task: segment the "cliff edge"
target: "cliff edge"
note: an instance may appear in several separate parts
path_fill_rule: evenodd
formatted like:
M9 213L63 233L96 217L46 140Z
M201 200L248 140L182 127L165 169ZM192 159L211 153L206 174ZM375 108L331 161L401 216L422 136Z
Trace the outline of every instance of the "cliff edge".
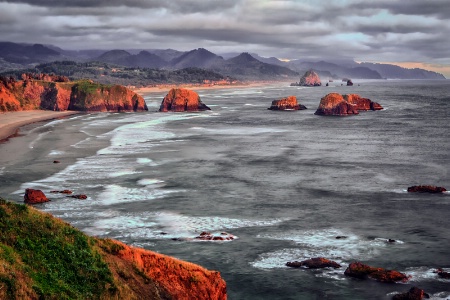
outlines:
M0 271L0 299L187 299L227 299L225 282L221 277L219 272L208 270L197 265L147 250L131 247L115 240L90 237L66 223L46 213L41 212L30 206L12 203L0 198Z

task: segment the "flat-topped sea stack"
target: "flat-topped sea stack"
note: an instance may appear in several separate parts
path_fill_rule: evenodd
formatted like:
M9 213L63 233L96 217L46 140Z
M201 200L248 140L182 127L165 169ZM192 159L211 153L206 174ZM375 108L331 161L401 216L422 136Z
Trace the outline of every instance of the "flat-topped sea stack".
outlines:
M270 107L267 109L272 110L301 110L308 109L303 105L298 104L297 99L295 96L290 96L277 100L273 100Z
M309 70L301 77L299 85L302 86L322 86L320 78L317 73L316 74L313 70Z
M210 108L203 103L200 99L199 95L194 91L182 88L172 88L164 98L161 104L159 111L162 112L166 112L170 111L175 112L200 111L210 110Z
M319 106L315 113L317 115L330 115L339 116L354 115L359 114L359 110L367 111L368 110L379 110L383 109L381 105L366 98L363 98L355 94L343 95L336 93L330 93L321 99Z
M2 77L0 79L0 111L10 111L33 110L40 109L58 111L72 110L90 112L128 112L147 111L148 109L143 97L121 85L107 85L96 83L90 80L83 80L70 82L67 78L60 76L23 74L23 80L17 81L15 79Z

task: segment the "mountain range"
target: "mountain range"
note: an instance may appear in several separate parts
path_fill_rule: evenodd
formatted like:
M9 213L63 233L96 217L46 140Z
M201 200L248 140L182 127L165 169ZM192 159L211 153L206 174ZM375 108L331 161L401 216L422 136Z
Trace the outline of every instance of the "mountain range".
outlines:
M242 80L279 80L296 78L311 69L315 71L324 79L339 79L343 78L360 79L446 79L443 75L439 73L422 69L408 69L394 65L362 62L358 63L352 60L312 60L302 59L283 61L275 57L266 58L254 53L225 53L221 56L202 48L184 52L172 49L140 49L126 50L122 49L106 50L64 50L53 45L29 44L20 44L9 42L0 42L0 71L29 68L41 63L59 61L92 62L101 62L124 67L172 70L178 70L188 68L199 68L211 71Z

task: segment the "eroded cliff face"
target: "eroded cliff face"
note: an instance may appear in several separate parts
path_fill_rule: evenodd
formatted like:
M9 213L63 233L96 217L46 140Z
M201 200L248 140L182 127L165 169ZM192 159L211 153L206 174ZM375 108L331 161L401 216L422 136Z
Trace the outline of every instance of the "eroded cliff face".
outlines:
M172 111L173 112L199 111L210 110L210 108L203 103L200 99L199 95L194 91L182 88L172 88L164 98L160 106L159 111L164 112Z
M359 110L365 111L370 110L380 110L384 108L381 105L366 98L363 98L356 94L343 95L336 93L331 93L320 99L319 106L315 113L317 115L335 115L339 116L350 115L354 115L359 113Z
M309 70L304 74L300 80L299 86L321 86L321 82L320 78L317 73L312 70Z
M20 81L8 80L0 80L0 111L12 111L41 109L59 111L71 110L91 112L100 111L104 112L107 111L122 112L127 111L144 111L148 110L144 100L141 96L123 86L117 85L106 85L95 83L89 80L84 80L75 82L38 80L24 76L24 80ZM54 78L47 75L45 76L40 76L44 79L50 80Z

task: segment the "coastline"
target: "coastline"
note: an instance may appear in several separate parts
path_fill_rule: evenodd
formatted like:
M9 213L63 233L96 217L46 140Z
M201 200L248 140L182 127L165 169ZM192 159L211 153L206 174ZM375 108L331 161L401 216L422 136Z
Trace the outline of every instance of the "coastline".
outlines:
M0 113L0 142L4 141L13 136L16 135L20 127L37 122L55 119L71 115L83 113L78 111L57 111L35 110L29 110L27 111L20 111L8 112Z
M140 94L157 93L168 91L173 88L185 88L195 90L216 90L225 89L240 88L257 87L285 82L286 81L251 81L249 82L242 82L234 84L227 84L229 85L221 84L216 84L218 85L212 84L161 84L138 88L129 88L133 91Z

